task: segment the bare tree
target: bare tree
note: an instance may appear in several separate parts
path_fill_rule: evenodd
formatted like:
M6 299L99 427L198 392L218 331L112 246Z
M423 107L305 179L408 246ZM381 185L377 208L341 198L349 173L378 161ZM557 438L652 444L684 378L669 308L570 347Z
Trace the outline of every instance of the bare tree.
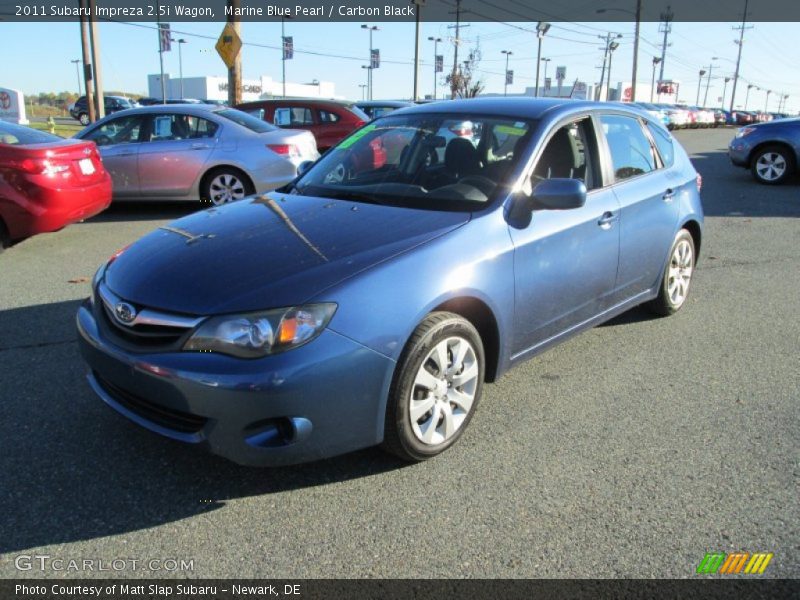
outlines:
M450 87L452 96L459 98L473 98L480 94L485 88L484 82L478 77L477 72L479 67L479 63L482 57L479 43L476 44L469 53L467 59L457 68L455 72L447 75L445 81Z

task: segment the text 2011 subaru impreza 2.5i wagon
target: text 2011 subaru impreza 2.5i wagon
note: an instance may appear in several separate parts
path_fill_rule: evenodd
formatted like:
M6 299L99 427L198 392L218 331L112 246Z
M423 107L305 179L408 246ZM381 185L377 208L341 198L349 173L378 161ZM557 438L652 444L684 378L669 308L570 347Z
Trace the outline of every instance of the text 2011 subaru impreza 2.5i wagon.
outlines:
M184 217L143 237L100 268L77 318L81 351L89 367L89 384L106 403L140 425L168 437L201 446L245 465L287 464L320 458L378 444L409 460L427 459L447 449L462 435L475 414L483 384L552 345L643 302L663 316L679 310L686 300L700 245L703 220L698 177L687 156L662 125L643 112L596 103L522 99L478 99L425 105L396 111L357 130L284 189ZM471 122L471 139L446 134L454 123Z

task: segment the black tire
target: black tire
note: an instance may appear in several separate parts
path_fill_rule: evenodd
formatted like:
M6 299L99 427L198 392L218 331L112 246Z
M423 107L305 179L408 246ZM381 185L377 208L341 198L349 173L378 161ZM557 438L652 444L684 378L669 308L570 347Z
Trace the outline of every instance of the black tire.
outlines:
M383 449L407 461L416 462L431 458L443 452L459 439L469 424L480 400L485 372L485 357L482 341L478 332L470 322L458 315L447 312L433 312L416 329L406 345L400 358L390 390L386 412ZM453 353L465 342L475 355L470 357L468 348L459 370L449 371L433 376L442 386L437 392L420 385L416 380L424 368L429 375L437 364L433 355L442 343L447 350L447 361L454 361ZM419 397L414 402L435 402L430 410L422 414L416 423L412 424L411 412L412 394ZM426 419L435 437L440 427L443 431L443 442L434 439L434 443L426 443L419 437L422 433L420 423ZM460 401L453 401L453 394L469 394L468 386L473 392L471 404L464 414L460 406ZM478 374L469 376L469 386L454 385L460 376L473 372L476 366ZM453 432L448 434L445 420L452 426L456 420L460 419ZM449 412L449 420L443 411Z
M645 304L650 311L661 316L668 316L677 312L685 303L688 296L696 262L696 253L694 241L688 230L682 228L676 235L669 252L669 257L663 273L658 296L653 300ZM685 275L685 267L680 266L680 260L676 254L678 247L687 244L690 251L690 261L688 277L685 281L685 288L682 295L677 297L670 290L671 271L678 268L678 273Z
M205 174L201 182L200 189L200 196L201 202L205 204L220 205L230 201L237 200L255 193L255 188L248 175L239 169L232 167L219 167L211 170ZM234 187L237 191L236 195L239 196L239 188L242 192L241 197L234 198L221 202L213 200L218 195L212 196L212 187L217 179L221 177L233 178L241 184Z
M2 219L0 219L0 253L2 253L4 249L10 246L11 242L9 233Z
M751 171L754 178L757 182L767 185L778 185L783 183L795 172L796 166L794 157L791 151L786 147L779 145L769 145L758 149L753 154L751 158ZM776 175L775 169L781 167L781 164L783 169L781 173Z
M90 123L90 119L88 113L79 113L78 118L80 124L84 126L88 126Z

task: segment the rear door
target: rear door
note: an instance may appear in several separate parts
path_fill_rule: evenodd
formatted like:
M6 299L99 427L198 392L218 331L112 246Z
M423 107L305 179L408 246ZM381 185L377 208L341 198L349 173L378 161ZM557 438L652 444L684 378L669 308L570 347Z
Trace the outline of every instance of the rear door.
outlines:
M141 191L143 195L163 197L182 196L189 194L194 184L200 176L217 142L218 125L210 120L192 115L165 112L150 115L145 132L146 141L142 143L139 155L139 174Z
M113 194L115 198L137 196L141 191L139 178L138 159L144 133L144 125L145 117L141 115L131 115L110 119L81 136L81 139L94 141L97 146L105 167L112 179L113 185Z
M613 177L612 188L621 206L620 231L620 260L616 286L616 301L620 302L644 293L658 283L672 242L679 215L679 202L677 197L681 183L678 175L666 165L656 150L650 132L645 129L643 120L631 115L604 114L599 117L602 133L608 147ZM669 135L656 126L660 135Z

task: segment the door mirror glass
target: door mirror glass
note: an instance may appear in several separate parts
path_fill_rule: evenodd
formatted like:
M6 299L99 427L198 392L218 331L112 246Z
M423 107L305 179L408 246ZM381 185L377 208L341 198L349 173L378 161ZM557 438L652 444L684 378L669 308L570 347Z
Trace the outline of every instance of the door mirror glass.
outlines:
M560 178L553 178L538 182L530 198L530 205L532 210L542 209L549 210L566 210L578 208L585 206L587 192L585 184L578 179Z

